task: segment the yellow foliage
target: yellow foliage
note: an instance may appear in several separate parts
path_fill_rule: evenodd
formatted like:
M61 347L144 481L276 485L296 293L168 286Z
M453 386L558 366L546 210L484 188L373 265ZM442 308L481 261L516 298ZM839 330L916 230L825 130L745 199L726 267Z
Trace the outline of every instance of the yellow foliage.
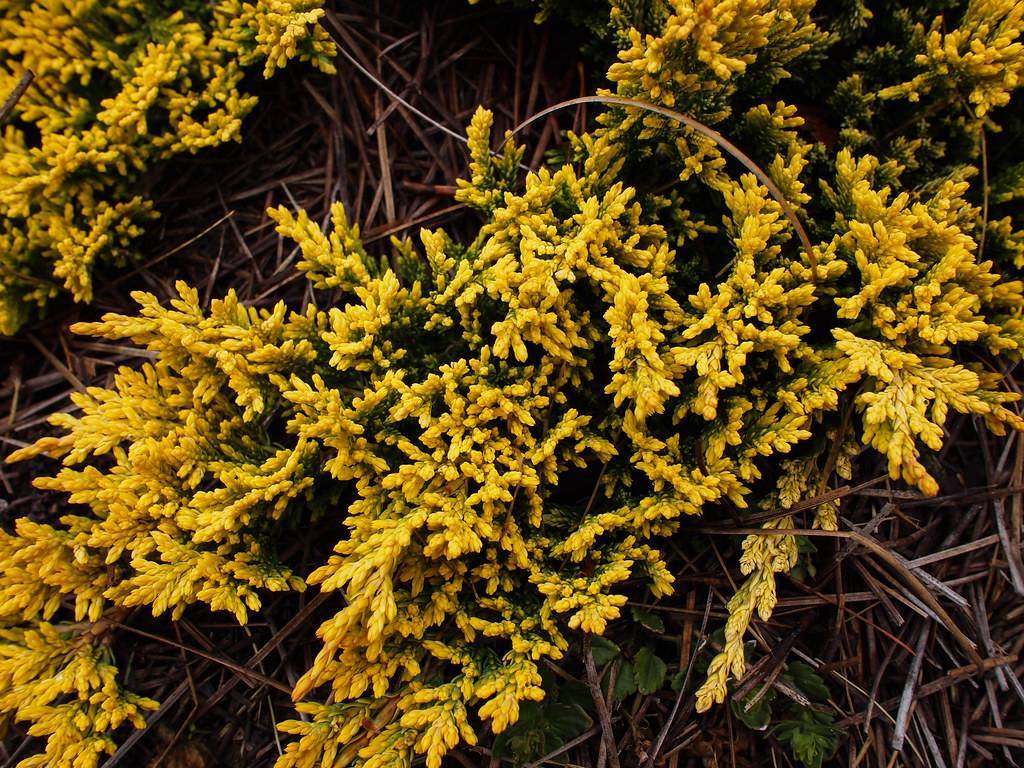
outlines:
M318 628L322 648L293 691L300 700L328 687L330 704L301 703L313 720L282 725L298 737L279 765L403 765L419 754L433 767L458 743L474 743L469 712L489 721L495 734L515 724L521 704L545 696L538 665L563 658L575 633L603 634L621 615L628 581L642 577L655 597L671 593L674 580L660 549L682 520L726 499L744 508L755 483L780 455L794 454L847 403L859 417L864 443L887 456L892 474L931 494L938 488L920 456L940 447L948 410L981 415L993 430L1024 427L996 377L953 360L959 345L986 344L996 353L1016 350L1019 336L988 313L1014 316L1024 304L1020 283L1002 281L989 262L978 262L961 181L916 198L876 184L879 161L842 152L822 198L834 212L830 236L809 254L794 251L782 210L753 176L708 181L723 206L721 234L732 253L724 275L681 293L677 255L633 188L613 179L619 161L609 134L576 137L583 162L528 174L520 188L511 187L518 147L490 159L486 112L474 118L473 180L458 193L487 215L475 241L459 247L443 232L422 233L427 271L412 279L368 255L339 205L325 234L301 212L271 211L280 231L302 249L302 268L315 286L342 290L342 304L304 311L244 308L232 293L203 311L196 291L182 284L169 308L140 292L138 316L110 315L74 330L114 340L129 339L155 353L155 363L117 372L112 389L93 388L73 396L80 412L51 418L64 432L13 454L12 460L46 453L66 466L39 486L65 492L93 514L65 520L63 530L23 523L7 541L0 595L15 626L46 621L62 594L75 594L78 616L98 617L106 607L146 605L176 616L197 601L245 620L259 605L260 590L301 589L305 582L277 563L265 530L283 530L295 512L336 496L336 483L349 483L355 499L342 515L346 533L307 581L344 596L344 605ZM729 604L726 643L697 699L702 709L724 698L728 677L743 674L743 635L755 614L767 618L775 603L775 578L797 562L793 535L749 536L741 564L749 578ZM784 530L795 525L788 510L827 481L825 471L847 476L857 441L847 441L827 471L814 453L784 460L776 491L757 506L781 512L766 527ZM785 104L747 117L774 126L791 151L777 168L800 190L803 146L791 138ZM602 468L586 509L564 507L559 483L570 471ZM833 503L817 511L815 525L835 529L839 512ZM833 317L832 335L812 335L810 315ZM108 582L103 566L119 566Z
M883 98L905 97L915 102L936 88L946 91L962 89L975 114L981 118L993 109L1008 104L1012 90L1021 86L1024 75L1024 44L1019 39L1024 31L1024 5L1014 0L970 0L959 26L945 31L942 16L936 17L927 33L925 51L917 55L916 62L924 71L909 81L883 90L879 95Z
M1024 286L981 257L967 173L902 188L900 163L844 148L828 158L801 137L803 122L791 104L758 102L734 119L761 138L768 172L816 239L810 251L798 247L781 205L753 175L731 176L715 143L631 110L609 110L594 133L570 137L567 161L518 177L522 149L511 143L492 155L491 114L479 109L469 128L470 178L459 183L457 198L482 214L480 230L466 243L440 230L420 233L422 258L410 241L395 242L396 257L369 255L339 203L326 233L302 211L271 210L280 234L297 244L311 285L341 295L332 306L249 308L232 293L203 309L197 290L182 284L169 307L139 292L140 312L77 325L75 331L146 347L154 361L72 397L78 410L50 418L60 433L14 453L12 460L44 455L63 461L61 470L36 482L89 509L55 527L22 522L0 541L0 618L18 647L36 642L64 598L74 596L76 618L101 623L105 611L143 605L176 616L197 602L246 620L266 590L300 590L308 583L338 595L338 609L318 627L319 652L293 689L306 720L281 724L295 738L277 764L282 768L407 766L418 758L435 768L457 744L475 744L474 717L499 734L516 724L523 704L545 698L541 668L564 658L581 634L606 634L639 588L658 598L672 593L675 581L663 552L685 519L727 504L773 513L762 534L746 538L740 565L747 579L728 605L725 643L697 696L699 710L725 699L729 679L744 673L744 635L756 615L767 619L776 605L776 577L797 563L796 507L838 477L850 478L852 455L865 446L885 456L891 475L931 495L939 490L927 454L941 448L950 411L978 416L994 432L1024 427L999 376L970 361L980 353L1018 357L1023 343ZM618 92L686 110L710 122L725 120L751 74L775 82L787 63L825 44L805 1L752 0L718 3L676 0L641 35L621 3L612 13L628 43L611 73ZM330 554L301 577L277 561L275 549L295 523L328 513L344 528ZM317 40L315 8L293 7L307 33L272 18L231 39L263 44L268 67ZM682 185L663 195L629 182L637 166L654 158ZM833 501L815 509L813 526L837 529L840 509ZM26 680L47 679L47 656L27 665ZM839 444L824 462L815 435ZM721 216L713 225L690 197Z
M293 58L305 59L324 71L332 72L333 43L319 23L324 13L321 0L224 0L211 4L190 4L187 11L138 0L46 2L15 0L0 7L0 94L7 96L28 70L35 75L30 87L16 103L11 123L0 132L0 333L13 334L36 311L63 290L84 303L93 300L92 270L99 262L122 263L132 255L131 245L155 213L150 202L132 193L139 175L168 157L240 139L241 122L257 102L242 89L243 68L263 61L266 78Z

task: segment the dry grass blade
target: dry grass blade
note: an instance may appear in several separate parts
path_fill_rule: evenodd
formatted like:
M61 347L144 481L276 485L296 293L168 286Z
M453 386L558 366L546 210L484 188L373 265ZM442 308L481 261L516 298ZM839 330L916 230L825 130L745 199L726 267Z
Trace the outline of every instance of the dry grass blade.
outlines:
M589 729L579 736L569 741L538 759L524 766L524 768L539 768L587 741L599 732L599 728L595 726Z
M711 611L713 595L712 590L708 590L708 595L700 630L698 643L686 667L686 671L671 711L660 731L651 750L647 764L648 768L654 768L658 757L673 726L677 716L693 670L695 660L705 646L707 626Z
M920 672L924 659L926 646L930 635L931 625L926 620L919 633L918 640L915 646L913 659L907 673L906 681L900 703L894 728L894 733L891 743L892 749L897 753L902 751L913 706Z
M390 98L437 129L454 139L465 144L467 140L463 134L446 126L413 105L391 89L347 50L343 40L339 40L337 35L331 34L341 55L362 74L369 79ZM330 24L334 27L336 31L340 31L340 23L335 14L329 13L327 17Z
M178 702L189 690L189 680L181 682L169 695L164 697L160 707L151 715L147 719L146 728L134 731L122 743L111 757L103 763L100 768L114 768L122 762L125 757L146 734L155 725L174 709ZM203 665L211 662L204 661Z
M869 549L902 575L906 584L911 588L917 597L928 606L953 636L979 672L984 672L984 661L978 652L974 644L961 630L916 574L904 564L899 557L873 539L857 531L824 531L817 529L780 529L700 527L693 529L697 532L712 535L784 535L849 539Z

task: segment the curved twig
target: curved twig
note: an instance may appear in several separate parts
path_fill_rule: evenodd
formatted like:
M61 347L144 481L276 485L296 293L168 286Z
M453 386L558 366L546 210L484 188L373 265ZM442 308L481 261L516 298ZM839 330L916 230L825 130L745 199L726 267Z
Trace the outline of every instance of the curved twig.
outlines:
M17 103L27 90L34 78L34 73L30 70L26 70L13 90L0 107L0 125L6 122Z
M795 230L814 272L816 272L817 262L810 239L805 229L781 191L768 175L745 153L718 132L693 118L671 109L639 100L616 96L600 96L594 95L571 98L548 107L527 118L508 133L499 146L498 151L513 137L532 123L558 110L583 104L595 103L635 108L661 115L684 125L711 139L753 173L779 205L788 220Z

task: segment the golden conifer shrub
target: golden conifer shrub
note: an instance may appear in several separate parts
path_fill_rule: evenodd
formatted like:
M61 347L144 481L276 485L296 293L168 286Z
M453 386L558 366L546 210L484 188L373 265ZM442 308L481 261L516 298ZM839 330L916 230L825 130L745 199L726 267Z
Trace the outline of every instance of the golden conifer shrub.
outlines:
M151 202L137 192L136 178L162 159L239 139L242 120L255 107L256 97L245 92L242 82L246 67L260 64L267 78L293 58L305 59L324 71L332 71L333 44L319 23L324 13L321 0L220 0L215 3L168 4L134 0L57 0L12 0L0 4L0 98L12 92L25 72L34 73L34 80L15 106L11 121L0 129L0 333L14 334L32 313L63 290L84 303L92 299L91 269L100 261L121 263L131 255L131 243L155 214Z
M827 233L809 254L797 247L779 205L752 174L703 180L720 210L728 260L698 274L669 239L672 203L622 183L622 149L608 133L574 136L570 162L517 178L521 148L491 155L491 114L480 109L470 125L470 179L460 182L459 197L484 219L474 240L460 243L442 230L420 232L420 246L396 241L394 258L369 254L339 203L326 233L302 211L272 209L279 232L302 249L300 266L315 287L341 293L333 306L246 308L232 293L203 310L197 292L182 283L169 307L139 292L140 313L75 326L77 332L141 345L156 357L140 369L121 368L111 385L73 395L79 411L51 418L60 432L10 456L60 458L62 468L36 485L67 494L80 509L52 526L23 521L4 540L0 607L12 659L39 653L39 636L71 633L0 689L4 711L84 753L117 722L137 722L148 702L110 688L119 721L81 712L97 687L59 692L50 703L76 705L74 726L25 704L31 688L93 649L110 613L138 606L175 616L197 602L246 620L268 590L315 588L336 594L336 612L317 629L321 650L293 690L304 718L280 725L293 737L278 768L407 766L418 755L437 768L448 750L515 725L523 705L546 697L541 666L568 662L581 636L606 634L638 589L659 599L675 589L665 550L687 517L712 514L723 505L786 511L850 468L861 446L884 454L892 476L931 494L939 487L925 456L940 446L949 412L975 414L995 432L1024 427L1000 378L963 355L966 350L1018 354L1024 287L977 258L966 182L951 181L927 190L896 191L899 168L841 151L815 203ZM768 616L775 603L775 576L795 563L796 539L785 535L748 538L741 566L750 576L731 603L725 645L698 696L701 709L725 697L728 677L743 674L743 633L756 612ZM338 543L310 574L293 574L275 555L289 527L315 513L337 516ZM791 142L777 163L797 204L811 206L800 148L782 107L749 115ZM819 507L814 525L833 530L839 517L835 504ZM793 528L793 516L782 516L769 527ZM823 456L822 435L839 447ZM344 487L354 500L338 507Z
M997 108L1009 103L1012 91L1018 87L1024 72L1024 43L1020 39L1024 31L1024 5L1014 0L971 0L958 28L943 32L942 17L936 17L927 32L925 50L916 56L916 62L925 70L910 81L884 90L879 94L883 99L904 96L915 102L934 90L952 92L951 98L964 98L956 92L961 89L975 114L980 117ZM917 32L924 36L923 25L919 25Z
M611 0L610 21L620 43L616 61L609 67L607 76L614 88L599 93L635 99L681 112L712 127L732 118L737 103L768 91L774 84L789 77L789 69L797 63L810 67L828 45L829 35L810 19L816 0L677 0L645 3L626 0ZM671 163L681 165L680 175L684 180L695 174L711 178L723 170L726 162L717 143L660 115L629 108L610 109L600 119L606 130L638 152L671 156Z
M776 303L785 289L773 283L773 275L733 263L716 281L701 282L689 305L703 311L688 317L687 356L697 373L695 405L707 420L720 416L722 392L760 386L762 373L749 374L749 356L773 351L776 365L793 372L811 411L834 411L836 392L858 390L846 406L860 415L861 439L851 443L830 419L817 416L808 436L830 435L844 456L862 442L887 456L889 473L932 495L939 489L920 448L939 449L948 410L981 415L994 431L1020 426L1016 412L985 404L1006 399L995 375L976 365L961 365L958 350L973 344L1016 357L1022 344L1019 280L1000 280L984 246L1005 265L1022 265L1019 205L1023 164L986 168L986 132L1021 134L1022 122L1009 104L1024 66L1021 0L966 0L939 16L929 7L893 3L870 10L859 0L834 6L798 0L660 1L611 0L611 21L621 45L608 74L615 88L602 93L674 109L732 136L742 136L797 215L811 229L832 239L820 243L810 264L839 270L822 280L811 279L791 316L762 304L766 291ZM713 139L648 110L617 105L600 116L596 137L626 159L624 177L666 184L674 174L682 183L657 202L677 245L719 235L700 188L719 190L732 210L735 184L726 176L726 153ZM789 571L797 560L797 540L791 536L749 536L740 567L749 578L729 603L724 648L714 659L698 696L698 711L725 700L727 679L744 673L743 635L755 612L767 620L775 604L775 574ZM830 481L820 473L843 475L849 462L820 455L785 463L772 474L779 489L756 500L765 511L782 512ZM820 143L810 143L802 107L769 98L774 86L795 74L829 109L809 109ZM724 234L741 250L764 230L737 226L726 215ZM817 509L814 527L835 529L838 509L831 503ZM826 347L810 331L810 318L833 337ZM764 336L749 319L774 319L772 334ZM794 527L791 516L781 516L765 527ZM837 314L823 316L818 308L827 295ZM994 196L984 180L969 178L999 174ZM1012 139L1001 147L1004 156L1016 154Z

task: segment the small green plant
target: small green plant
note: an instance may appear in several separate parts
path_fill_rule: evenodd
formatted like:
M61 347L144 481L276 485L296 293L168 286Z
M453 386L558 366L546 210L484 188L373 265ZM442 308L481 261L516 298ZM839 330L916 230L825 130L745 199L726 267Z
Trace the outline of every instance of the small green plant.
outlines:
M825 706L829 699L829 692L822 679L811 667L801 661L788 662L787 668L778 678L786 687L787 696L780 693L770 685L757 689L742 700L732 699L731 706L734 715L747 727L756 731L768 731L787 747L806 768L818 768L835 753L839 742L839 733L833 715ZM793 696L805 696L806 702L796 700Z

